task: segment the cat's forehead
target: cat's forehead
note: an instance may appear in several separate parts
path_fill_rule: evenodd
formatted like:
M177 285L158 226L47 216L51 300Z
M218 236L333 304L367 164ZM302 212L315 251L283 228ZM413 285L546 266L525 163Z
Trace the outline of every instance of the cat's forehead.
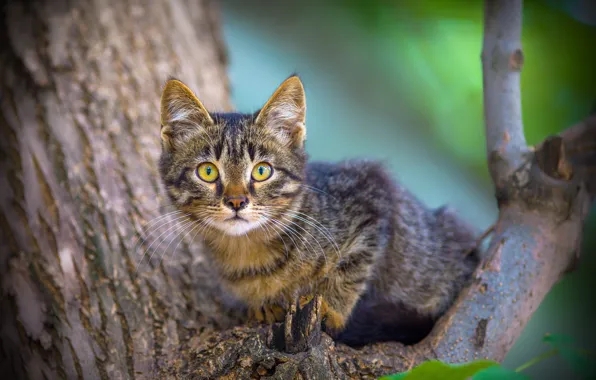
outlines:
M242 171L252 163L259 160L274 160L281 157L285 157L288 153L281 142L265 128L260 128L255 125L255 115L239 113L211 113L213 123L200 131L193 137L193 142L185 152L189 153L188 159L195 161L211 160L217 162L221 170L227 170L234 169Z
M259 128L255 126L255 114L214 114L213 117L216 134L214 151L215 159L219 161L225 161L232 164L241 164L244 162L279 154L282 144L270 133L264 128Z
M217 133L216 145L214 148L215 159L237 165L242 164L246 159L248 147L253 145L253 135L251 127L254 122L252 115L248 114L230 113L232 114L214 114L212 115Z

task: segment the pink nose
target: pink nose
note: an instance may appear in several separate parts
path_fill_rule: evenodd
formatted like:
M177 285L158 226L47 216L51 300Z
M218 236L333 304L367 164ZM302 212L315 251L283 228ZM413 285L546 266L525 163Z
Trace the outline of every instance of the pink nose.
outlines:
M224 198L224 204L231 209L235 211L238 211L244 208L248 205L249 201L247 197L245 196L230 196Z

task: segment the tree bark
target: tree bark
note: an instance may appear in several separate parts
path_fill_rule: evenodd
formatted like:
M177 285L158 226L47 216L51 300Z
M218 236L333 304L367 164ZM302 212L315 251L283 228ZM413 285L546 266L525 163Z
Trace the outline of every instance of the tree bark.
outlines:
M2 94L0 115L1 149L0 273L2 277L0 371L12 378L73 378L96 379L141 378L368 378L407 370L427 359L461 362L483 357L501 361L548 290L577 261L584 217L596 191L596 117L592 117L532 149L526 146L521 119L519 79L523 58L520 42L522 1L487 1L483 60L488 157L500 212L486 259L471 284L425 340L412 347L394 343L377 343L358 350L336 343L320 331L320 298L290 311L284 323L268 327L243 324L242 312L226 299L201 251L202 247L186 234L180 248L159 250L163 235L177 234L174 214L158 219L166 204L156 168L159 151L159 99L161 86L169 75L178 76L197 90L209 109L229 110L224 48L221 41L216 3L204 0L139 1L91 0L58 3L40 0L23 4L12 1L6 6L0 21L0 36L7 44L0 56ZM138 249L137 236L149 239Z
M162 213L158 207L165 204L155 163L159 154L159 99L162 86L169 74L183 78L196 88L211 109L229 109L224 47L221 41L217 5L211 1L128 1L113 0L43 1L6 3L0 24L3 46L0 58L2 77L1 116L1 243L0 270L2 281L1 374L14 374L14 378L74 378L97 379L152 378L156 370L174 358L180 346L209 325L227 326L231 320L221 310L211 273L205 265L190 265L192 247L181 248L174 259L158 260L135 275L139 249L135 251L136 236L142 232L142 224Z

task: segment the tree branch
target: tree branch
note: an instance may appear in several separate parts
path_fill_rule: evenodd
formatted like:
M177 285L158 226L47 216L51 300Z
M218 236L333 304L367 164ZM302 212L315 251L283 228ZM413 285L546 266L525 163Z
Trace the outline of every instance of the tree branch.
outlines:
M583 221L587 213L590 202L586 184L590 177L582 177L587 173L568 160L562 136L549 138L534 152L526 147L521 114L520 73L523 63L521 43L522 0L504 1L486 0L485 5L485 24L482 60L483 65L485 121L489 168L496 190L500 213L495 232L487 254L488 259L476 274L475 284L462 294L460 300L435 328L428 341L439 358L458 362L481 358L502 360L543 298L553 285L576 261L582 234ZM592 149L590 153L593 158L596 150Z
M521 107L520 76L524 58L521 46L522 6L522 0L501 1L497 0L485 0L484 36L482 58L484 93L484 109L487 153L490 170L493 181L497 187L508 178L511 173L522 164L525 155L528 151L523 131Z
M563 170L568 170L569 165L573 168L571 175L574 175L583 181L590 196L592 201L596 195L596 163L594 159L594 153L596 150L596 113L592 111L592 115L584 120L570 127L559 134L561 141L564 154L564 160L557 166L561 166ZM542 150L546 141L536 146L537 151Z

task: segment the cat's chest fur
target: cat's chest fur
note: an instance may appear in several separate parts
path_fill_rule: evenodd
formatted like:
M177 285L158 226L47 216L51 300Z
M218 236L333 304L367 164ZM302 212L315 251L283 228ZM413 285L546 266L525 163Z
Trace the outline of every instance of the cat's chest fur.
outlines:
M287 275L294 267L292 257L284 251L284 247L277 246L257 237L247 237L213 239L209 245L220 273L225 282L227 287L239 297L251 303L259 304L265 300L279 299L283 294L292 289L292 277Z
M259 305L266 301L283 300L289 300L304 288L303 280L308 271L304 270L310 265L301 264L297 258L299 252L286 252L285 247L272 244L260 239L251 239L249 237L214 240L209 244L221 275L225 282L227 287L239 297L252 304Z

